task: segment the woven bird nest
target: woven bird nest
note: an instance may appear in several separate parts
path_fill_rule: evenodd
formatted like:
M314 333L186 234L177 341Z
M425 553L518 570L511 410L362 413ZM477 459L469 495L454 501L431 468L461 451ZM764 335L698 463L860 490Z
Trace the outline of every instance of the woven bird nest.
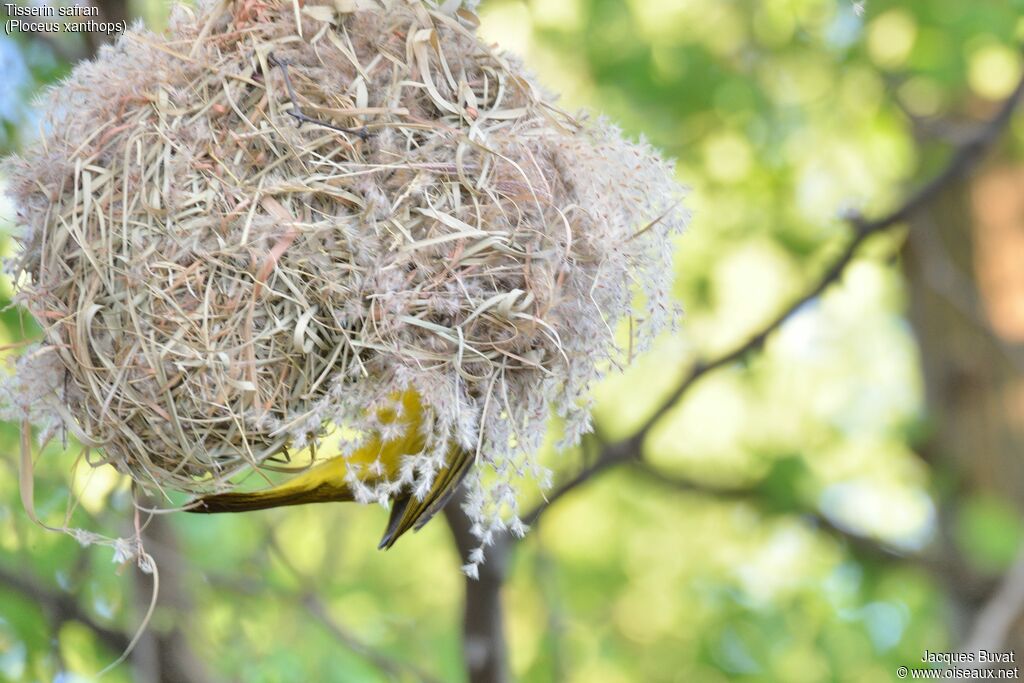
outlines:
M19 281L17 297L44 329L44 342L23 355L5 387L8 418L64 430L144 486L198 492L228 489L239 472L276 463L290 450L320 443L334 424L362 433L377 428L375 412L404 387L417 390L429 415L423 457L409 459L398 480L364 490L365 501L386 497L403 485L425 490L454 441L473 451L486 474L471 484L468 509L487 533L515 506L513 479L539 471L533 461L552 411L564 418L566 440L573 443L588 427L587 386L623 355L615 338L616 324L629 317L631 334L641 343L672 318L670 238L686 221L672 167L647 145L627 142L611 124L571 116L555 107L515 60L477 39L473 13L410 0L342 0L323 4L251 0L175 9L167 36L132 29L45 96L41 138L5 167L22 228L20 252L7 266Z

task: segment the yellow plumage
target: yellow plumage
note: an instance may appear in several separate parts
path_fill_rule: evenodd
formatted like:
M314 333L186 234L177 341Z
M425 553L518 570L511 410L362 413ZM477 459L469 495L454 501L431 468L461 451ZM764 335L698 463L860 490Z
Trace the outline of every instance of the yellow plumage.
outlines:
M399 421L403 429L400 438L385 442L379 433L372 434L361 448L346 456L334 457L283 483L263 491L216 494L198 499L190 511L201 513L240 512L298 504L355 500L347 480L350 471L367 485L396 478L403 458L417 456L424 448L424 438L422 432L423 408L417 392L410 390L400 395L402 406L401 414L390 408L379 411L378 416L383 425ZM380 548L388 548L404 533L415 526L417 530L445 505L471 468L473 458L464 450L452 446L445 468L438 472L428 493L420 500L405 490L393 499L390 520L380 544Z

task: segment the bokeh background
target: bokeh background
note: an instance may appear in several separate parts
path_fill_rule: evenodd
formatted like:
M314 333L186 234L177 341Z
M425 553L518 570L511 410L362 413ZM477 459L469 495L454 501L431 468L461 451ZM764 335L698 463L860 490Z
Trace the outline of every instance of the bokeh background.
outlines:
M642 681L888 681L924 654L997 641L994 650L1024 645L1020 623L1024 485L1024 116L1016 115L979 171L955 182L908 223L869 240L839 281L742 359L703 378L658 424L643 446L644 461L605 470L551 505L528 536L511 548L503 595L510 670L516 680L615 683ZM741 343L811 285L851 235L844 215L875 216L898 204L993 115L1021 78L1024 1L1005 0L485 0L479 10L484 36L516 52L569 109L585 107L648 139L677 160L695 218L676 246L677 294L686 311L684 327L598 389L597 435L577 451L544 455L560 479L574 476L602 444L629 435L675 386L690 364ZM241 516L158 518L147 531L147 545L161 564L161 596L152 624L131 658L104 681L464 681L461 649L463 580L450 531L440 518L384 554L374 548L387 513L379 508L337 505L294 508ZM41 530L28 520L18 497L18 425L3 424L0 435L0 681L86 681L120 654L150 602L151 578L111 562L114 552ZM34 132L31 96L95 50L103 36L0 34L0 152L9 153ZM57 443L37 455L36 505L41 518L62 523L70 491L81 501L70 513L74 526L129 534L131 499L129 484L109 468L71 467L78 449ZM159 28L169 9L164 0L98 1L108 20L136 16ZM38 334L28 317L6 308L0 316L0 344L13 345ZM3 199L0 214L6 251L12 250L13 208Z

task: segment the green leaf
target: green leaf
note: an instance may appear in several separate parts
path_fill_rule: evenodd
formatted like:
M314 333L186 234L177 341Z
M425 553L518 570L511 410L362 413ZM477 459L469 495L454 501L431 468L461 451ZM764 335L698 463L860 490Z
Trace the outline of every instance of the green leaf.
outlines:
M980 570L995 573L1004 571L1012 562L1019 546L1024 528L1018 511L1006 500L992 496L979 495L967 499L962 505L957 516L955 527L956 540L967 559Z

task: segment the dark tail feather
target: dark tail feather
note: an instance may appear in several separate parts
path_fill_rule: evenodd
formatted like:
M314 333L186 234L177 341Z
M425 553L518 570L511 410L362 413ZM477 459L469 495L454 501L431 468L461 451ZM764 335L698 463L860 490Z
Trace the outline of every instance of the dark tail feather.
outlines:
M387 527L377 549L381 550L390 548L401 534L398 531L407 508L412 499L411 495L405 495L400 498L394 499L390 513Z
M472 468L475 458L469 453L460 449L455 451L447 468L438 473L430 491L422 501L417 501L413 495L406 494L394 500L391 511L387 528L379 545L378 549L389 549L410 527L418 531L439 511L448 503Z

